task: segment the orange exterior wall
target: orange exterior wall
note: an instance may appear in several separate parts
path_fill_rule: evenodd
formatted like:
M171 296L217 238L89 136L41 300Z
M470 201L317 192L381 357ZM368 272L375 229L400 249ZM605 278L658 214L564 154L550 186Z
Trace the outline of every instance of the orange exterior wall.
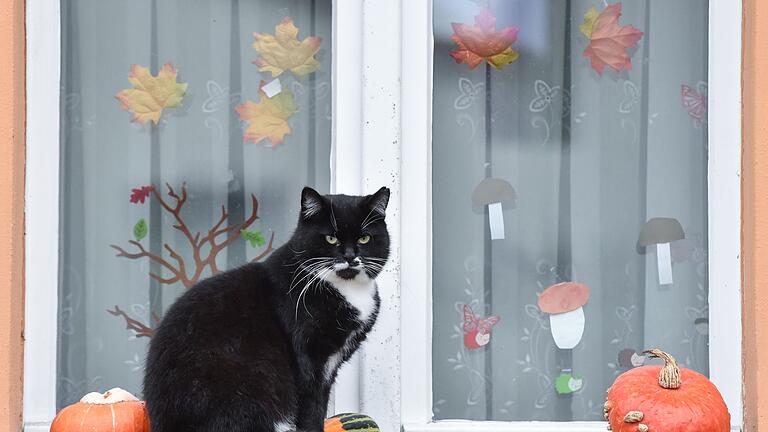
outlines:
M743 307L743 359L745 391L744 395L746 431L768 431L768 0L746 0L744 4L743 91L742 219Z
M24 0L0 0L0 80L0 432L18 432L21 426L23 370L23 234L25 119L24 79L25 71L25 45Z

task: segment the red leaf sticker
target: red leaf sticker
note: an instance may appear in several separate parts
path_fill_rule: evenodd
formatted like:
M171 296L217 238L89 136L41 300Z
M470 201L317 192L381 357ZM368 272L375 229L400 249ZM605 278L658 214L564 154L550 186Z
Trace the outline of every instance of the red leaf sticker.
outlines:
M140 186L142 187L132 189L130 197L130 202L135 204L136 203L145 203L146 198L154 191L154 187L151 185L146 186Z
M470 69L474 69L485 60L498 70L518 59L519 53L511 48L512 44L516 42L519 29L515 27L507 27L496 31L496 17L487 9L483 9L475 18L475 25L469 25L461 23L452 23L454 34L450 37L458 45L458 49L450 53L457 63L467 63Z
M580 31L590 40L582 55L591 59L591 66L601 76L606 65L619 72L623 70L631 70L632 66L627 50L636 47L644 32L630 25L619 27L618 22L622 6L621 1L606 7L603 11L599 12L593 7L585 14L584 21L580 26Z

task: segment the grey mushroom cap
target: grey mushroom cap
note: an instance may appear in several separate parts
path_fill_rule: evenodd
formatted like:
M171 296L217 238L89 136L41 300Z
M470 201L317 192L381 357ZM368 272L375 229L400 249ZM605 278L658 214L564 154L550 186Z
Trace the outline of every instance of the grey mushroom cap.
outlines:
M639 237L638 244L643 247L662 243L668 243L674 241L685 239L685 234L681 225L676 219L659 217L650 219L643 227Z
M473 205L478 207L495 203L503 203L508 202L514 204L517 195L515 190L510 183L504 180L495 178L486 178L476 187L472 193L471 197Z

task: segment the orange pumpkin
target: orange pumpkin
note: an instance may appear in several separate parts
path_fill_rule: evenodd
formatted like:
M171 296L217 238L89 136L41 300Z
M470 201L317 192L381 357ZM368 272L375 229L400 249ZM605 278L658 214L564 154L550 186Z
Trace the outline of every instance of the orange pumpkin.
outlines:
M713 383L700 373L680 367L672 356L658 349L644 352L651 357L661 358L665 362L664 366L658 365L650 365L634 368L620 375L608 391L607 400L604 407L605 417L609 422L608 429L614 432L728 432L730 428L730 416L723 398Z
M115 388L102 394L95 392L87 394L77 403L66 407L60 411L52 423L50 432L150 432L149 418L144 403L128 392L119 388Z

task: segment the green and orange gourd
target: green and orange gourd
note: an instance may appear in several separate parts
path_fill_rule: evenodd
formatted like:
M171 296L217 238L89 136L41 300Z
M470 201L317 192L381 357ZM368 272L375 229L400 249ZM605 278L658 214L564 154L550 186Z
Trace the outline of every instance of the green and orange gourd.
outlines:
M325 420L324 428L324 432L381 432L375 421L370 417L362 414L346 413L331 417Z

